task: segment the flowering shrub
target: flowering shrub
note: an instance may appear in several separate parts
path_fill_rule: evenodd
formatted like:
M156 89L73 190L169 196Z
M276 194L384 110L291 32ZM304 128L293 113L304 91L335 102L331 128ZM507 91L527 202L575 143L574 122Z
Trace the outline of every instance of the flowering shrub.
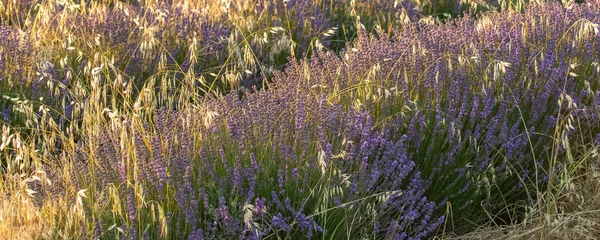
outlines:
M391 141L385 132L372 132L373 122L365 112L357 111L344 112L341 108L328 105L322 97L307 97L275 86L267 92L245 93L242 99L233 94L217 99L207 99L203 109L220 114L202 118L203 112L169 114L167 110L157 112L154 121L154 131L148 139L141 133L134 140L135 156L128 157L126 151L118 144L128 138L113 139L111 133L101 135L97 141L101 143L92 159L80 156L82 162L98 161L94 173L84 166L74 167L77 172L87 172L81 183L93 173L103 186L123 183L135 178L146 189L141 198L145 201L158 201L178 224L173 228L180 238L186 234L208 238L233 237L243 235L253 239L276 235L291 237L299 234L310 238L315 235L347 236L425 236L434 231L444 218L432 216L437 204L424 197L426 183L408 155L403 140ZM132 194L125 206L131 220L144 217L150 210L138 203ZM339 227L337 221L357 215L363 216L356 224L348 226L352 231L343 233L325 231ZM142 231L138 222L130 222L131 234ZM160 229L145 229L150 236L161 235ZM196 134L201 137L199 148L192 151ZM137 191L129 188L130 195ZM169 202L177 203L169 207Z
M153 123L140 132L134 127L113 130L94 141L103 142L93 158L103 161L98 166L112 166L105 172L99 168L95 173L105 186L127 182L128 201L123 206L129 217L123 223L131 234L145 234L151 236L225 238L243 235L249 238L312 236L320 235L340 237L345 236L422 238L435 232L444 221L442 205L454 204L455 216L475 220L481 215L478 205L495 211L524 199L530 188L545 182L552 171L546 161L554 154L565 154L561 148L553 149L554 140L545 136L556 134L557 125L574 118L591 126L597 123L597 69L579 66L592 66L598 45L597 33L577 24L597 22L596 8L574 8L570 10L552 5L533 8L521 15L493 15L477 20L467 18L438 27L411 26L389 38L382 34L378 39L362 33L341 57L325 52L318 52L313 59L303 62L292 60L285 71L275 75L273 85L267 90L244 90L218 98L204 97L199 110L188 112L157 111ZM149 201L156 202L172 221L154 228L144 228L155 205L142 204ZM527 25L544 21L548 17L564 16L563 22L575 24L561 27L540 24L531 31L509 28L517 22ZM134 155L118 144L133 137ZM353 218L352 225L341 226L339 220ZM557 55L572 62L577 57L578 64L555 60ZM535 37L536 32L545 32L546 39ZM165 228L174 230L176 235L166 235ZM343 232L336 231L340 226L350 230ZM575 131L566 131L564 136L570 137ZM128 133L118 138L113 138L120 132ZM580 27L577 33L567 30ZM489 20L496 25L485 25Z
M354 44L347 46L348 51L339 57L329 52L319 52L315 58L304 63L292 63L285 72L274 77L288 89L301 89L327 95L329 101L342 106L366 109L382 129L389 132L393 139L405 138L409 154L431 185L426 194L435 201L462 202L453 208L458 211L463 208L473 209L482 202L497 209L504 208L509 196L523 194L523 185L536 185L546 181L548 174L552 172L545 161L553 154L561 154L562 150L553 147L552 135L559 134L568 137L577 132L572 128L563 134L555 132L558 127L576 119L586 126L598 126L598 109L595 94L598 90L598 67L595 57L599 51L597 6L566 8L556 5L530 7L524 14L491 14L477 20L468 17L440 26L410 25L390 38L381 33L378 39L362 32ZM500 198L495 194L504 194L505 198ZM493 204L493 198L502 201ZM461 196L468 196L469 200L463 200Z
M4 97L1 153L2 171L16 175L0 179L0 200L16 196L37 196L36 207L60 198L65 218L56 216L57 226L66 225L63 229L45 233L44 237L157 239L286 239L307 238L426 239L451 228L446 220L451 218L458 231L471 229L473 223L513 221L502 215L514 206L527 206L541 201L540 193L550 188L557 173L576 153L570 139L581 139L585 144L597 146L600 119L599 4L565 6L554 4L531 5L522 12L488 13L428 24L417 10L425 4L408 1L260 1L148 1L141 3L81 4L50 1L38 5L37 32L28 33L11 26L0 26L0 86L6 90L18 85L20 93ZM337 41L354 39L338 52ZM488 213L501 213L489 220ZM51 41L40 41L45 33ZM28 176L21 183L18 176Z

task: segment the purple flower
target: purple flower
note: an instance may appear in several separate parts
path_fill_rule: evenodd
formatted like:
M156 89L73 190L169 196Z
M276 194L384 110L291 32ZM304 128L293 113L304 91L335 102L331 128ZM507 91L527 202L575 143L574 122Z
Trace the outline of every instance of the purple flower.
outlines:
M288 231L289 230L289 226L284 219L281 213L277 213L277 215L273 216L270 224L271 228L276 229L280 229L284 231Z

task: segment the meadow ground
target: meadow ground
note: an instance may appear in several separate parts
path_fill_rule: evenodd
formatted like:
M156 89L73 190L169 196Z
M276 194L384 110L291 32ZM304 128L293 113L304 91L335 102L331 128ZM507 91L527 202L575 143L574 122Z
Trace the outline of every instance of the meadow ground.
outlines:
M0 5L0 97L2 136L0 150L0 239L600 239L600 1L529 2L518 0L497 1L275 0L94 0L1 0Z

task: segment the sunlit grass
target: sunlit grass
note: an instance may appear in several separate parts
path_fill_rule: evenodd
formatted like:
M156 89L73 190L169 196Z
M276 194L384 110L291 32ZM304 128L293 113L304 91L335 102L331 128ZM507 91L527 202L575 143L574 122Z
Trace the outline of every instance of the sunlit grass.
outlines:
M397 237L433 238L587 239L600 236L600 196L598 143L599 59L592 54L598 46L598 18L574 19L568 14L556 17L565 21L556 23L550 15L573 11L580 16L598 14L598 3L551 5L521 1L347 1L343 0L253 1L89 1L54 0L22 1L0 1L0 80L2 136L0 155L0 239L116 239L129 238L177 239L254 237L272 239L322 238L339 239L359 236L369 240ZM531 53L526 57L514 51Z

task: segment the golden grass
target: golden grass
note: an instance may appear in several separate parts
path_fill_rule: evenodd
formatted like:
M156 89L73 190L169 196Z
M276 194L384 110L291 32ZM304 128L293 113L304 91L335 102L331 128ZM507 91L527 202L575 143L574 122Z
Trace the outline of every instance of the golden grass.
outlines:
M0 193L0 237L3 239L36 239L41 237L45 232L55 228L56 224L55 217L61 213L61 210L67 209L62 198L54 198L45 202L39 206L35 201L35 195L38 193L28 188L28 182L32 182L32 178L23 179L22 175L5 176L0 185L4 188Z
M528 214L522 223L505 226L483 226L472 232L460 236L454 235L439 237L442 239L463 240L480 239L501 239L505 240L538 239L554 239L558 240L567 239L579 239L583 240L600 239L600 155L592 155L592 157L577 169L578 173L567 179L562 178L556 185L564 185L559 193L553 194L551 199L554 203L546 204L542 204L544 209L530 208ZM555 211L555 213L546 213Z

